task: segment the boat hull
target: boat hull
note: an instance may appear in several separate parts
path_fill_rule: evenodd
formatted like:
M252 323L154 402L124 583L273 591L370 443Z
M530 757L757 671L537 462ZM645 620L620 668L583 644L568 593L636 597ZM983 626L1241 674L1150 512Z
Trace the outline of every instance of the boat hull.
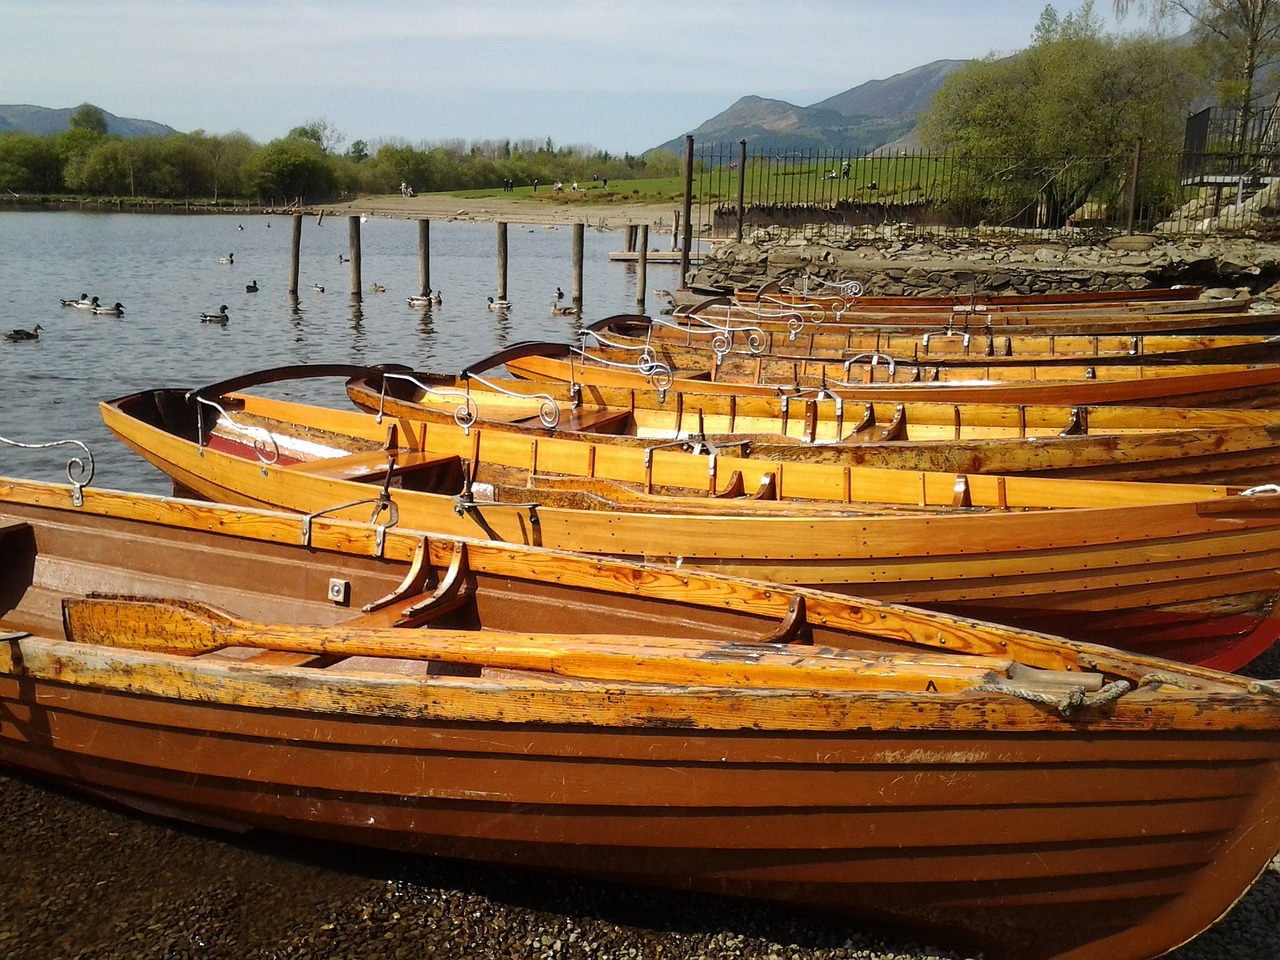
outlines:
M190 667L183 676L192 702L178 703L137 676L131 693L0 677L0 703L12 718L0 732L0 762L154 813L225 826L278 830L322 839L766 900L889 923L912 936L982 949L987 957L1026 960L1148 957L1198 933L1225 909L1221 889L1248 887L1277 844L1276 738L1242 734L1203 738L1156 734L1097 738L982 735L802 735L500 723L443 723L420 717L392 720L327 714L312 704L342 699L341 682L329 677L324 691L291 685L291 703L280 704L279 680ZM248 705L221 703L232 690ZM1227 866L1217 860L1226 847L1236 854Z

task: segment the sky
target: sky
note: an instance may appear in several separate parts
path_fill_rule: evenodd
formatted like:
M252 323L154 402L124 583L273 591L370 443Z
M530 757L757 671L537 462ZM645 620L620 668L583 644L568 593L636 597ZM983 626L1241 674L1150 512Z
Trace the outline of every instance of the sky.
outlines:
M239 131L264 144L300 125L322 120L349 143L534 140L636 155L690 131L748 94L806 106L862 84L941 59L966 59L1013 52L1028 45L1046 0L451 0L4 0L0 11L0 102L67 108L88 102L118 116L158 121L179 130L223 134ZM1095 10L1108 28L1116 28L1110 0L1097 0ZM1077 0L1054 3L1060 15L1077 10ZM1131 17L1118 27L1126 31L1140 26Z

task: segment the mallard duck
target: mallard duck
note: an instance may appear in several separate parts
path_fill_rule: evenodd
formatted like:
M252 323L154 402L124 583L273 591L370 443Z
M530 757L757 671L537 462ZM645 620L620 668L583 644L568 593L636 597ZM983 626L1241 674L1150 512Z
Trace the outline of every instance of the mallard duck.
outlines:
M558 285L555 292L555 297L556 301L562 301L564 298L564 294L561 288Z
M258 292L258 286L255 278L251 283L246 285L245 290L248 293L254 293Z
M324 286L319 284L314 284L312 288L313 292L322 293L326 292Z
M490 297L488 298L488 308L493 311L499 311L509 309L511 305L511 302L505 299L497 299Z
M229 256L222 258L223 257L218 258L216 262L220 264L234 264L234 253L227 255Z
M338 256L338 261L341 263L350 263L350 257L340 254Z
M38 340L38 331L42 329L41 325L37 323L30 331L23 329L15 329L4 334L4 340L13 342L34 340Z
M99 305L99 297L95 296L88 299L82 298L73 304L76 308L86 310L95 310Z
M60 299L60 304L65 307L79 307L81 303L90 303L87 293L82 293L78 299Z
M407 298L407 303L412 306L417 307L429 307L432 303L432 297L428 295L412 295Z
M371 288L373 293L384 293L386 288L382 285L375 282L373 283Z
M97 305L93 310L94 314L99 315L122 316L124 312L123 304L117 302L112 306Z
M438 305L442 304L442 298L438 290L430 294L430 302L434 305Z
M202 313L200 319L202 323L216 323L225 324L229 319L227 312L227 305L223 304L219 309L220 313Z
M574 315L578 312L577 308L572 305L566 306L562 306L553 301L551 304L551 316L570 316Z

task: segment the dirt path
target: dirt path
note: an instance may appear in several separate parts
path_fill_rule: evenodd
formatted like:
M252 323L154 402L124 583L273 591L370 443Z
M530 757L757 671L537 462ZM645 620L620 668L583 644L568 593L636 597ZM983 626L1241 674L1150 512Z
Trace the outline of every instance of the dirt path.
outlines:
M466 198L448 194L430 194L407 198L396 195L362 197L346 203L326 204L311 212L324 211L326 216L347 216L360 214L398 218L492 222L500 221L529 224L565 224L584 223L594 227L617 228L632 224L649 224L651 233L671 232L679 205L668 202L653 204L626 202L593 202L585 199L559 198L547 190L545 196L527 196Z

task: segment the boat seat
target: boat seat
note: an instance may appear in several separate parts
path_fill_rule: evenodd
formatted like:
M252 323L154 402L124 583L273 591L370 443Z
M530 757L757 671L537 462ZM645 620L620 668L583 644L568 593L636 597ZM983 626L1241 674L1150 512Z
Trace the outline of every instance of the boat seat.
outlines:
M605 409L594 411L577 411L572 413L566 421L560 424L560 429L572 431L607 434L616 433L618 428L626 424L631 416L630 410Z
M391 476L395 476L410 470L451 464L460 461L455 454L441 455L427 451L407 449L376 449L333 458L324 458L290 465L287 469L291 472L312 474L334 479L359 481L385 478L390 467ZM390 462L394 456L394 465Z

